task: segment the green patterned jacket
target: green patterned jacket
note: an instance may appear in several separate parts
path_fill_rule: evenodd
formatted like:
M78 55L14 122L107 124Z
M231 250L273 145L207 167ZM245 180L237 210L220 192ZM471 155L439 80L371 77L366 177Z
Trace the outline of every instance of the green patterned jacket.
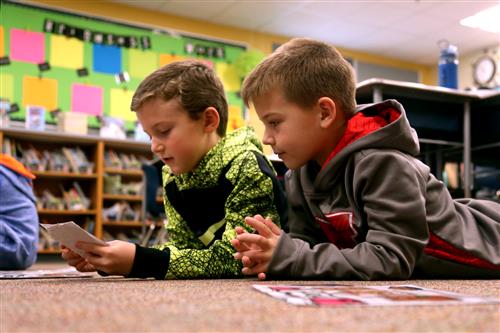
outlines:
M170 238L167 243L155 248L144 248L137 245L134 266L129 276L144 277L153 276L158 279L211 278L234 277L241 276L241 263L233 258L234 249L229 242L236 236L234 228L239 225L248 228L244 222L244 217L259 214L270 217L277 223L286 218L286 201L271 164L263 155L260 142L251 128L244 127L226 135L216 146L211 149L192 172L180 175L172 175L167 165L163 167L164 204L168 222L167 229Z

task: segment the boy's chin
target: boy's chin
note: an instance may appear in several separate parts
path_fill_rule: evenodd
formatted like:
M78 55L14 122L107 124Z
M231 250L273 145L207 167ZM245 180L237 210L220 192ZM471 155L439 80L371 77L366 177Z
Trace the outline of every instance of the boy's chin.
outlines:
M283 162L288 169L292 170L296 170L303 166L305 164L303 163L298 163L296 162L283 160Z

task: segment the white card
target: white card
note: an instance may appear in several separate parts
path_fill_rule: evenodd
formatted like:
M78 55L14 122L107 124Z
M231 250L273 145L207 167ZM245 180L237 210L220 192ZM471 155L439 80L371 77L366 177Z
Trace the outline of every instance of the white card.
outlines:
M53 224L40 224L49 234L52 237L58 241L62 244L81 256L85 253L85 252L75 247L76 241L82 241L104 246L108 246L107 243L97 238L93 235L89 233L78 225L72 221L68 222Z

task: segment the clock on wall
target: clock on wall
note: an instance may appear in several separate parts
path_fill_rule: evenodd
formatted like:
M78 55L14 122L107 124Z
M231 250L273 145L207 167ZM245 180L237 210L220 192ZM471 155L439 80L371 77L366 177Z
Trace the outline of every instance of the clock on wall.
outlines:
M473 78L475 83L481 88L488 88L494 80L495 76L497 72L497 66L494 58L489 55L483 55L474 63L473 68Z

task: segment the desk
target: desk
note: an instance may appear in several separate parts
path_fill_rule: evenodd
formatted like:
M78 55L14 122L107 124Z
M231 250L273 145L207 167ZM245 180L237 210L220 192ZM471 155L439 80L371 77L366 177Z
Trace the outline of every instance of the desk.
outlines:
M78 279L10 280L0 280L0 332L147 332L198 332L202 331L221 332L249 331L256 332L339 332L394 332L399 331L412 332L459 332L463 331L484 332L498 332L500 325L500 305L466 305L394 307L349 307L329 308L301 307L290 305L253 290L251 285L259 282L253 279L219 280L185 280L163 281L127 279L114 277ZM414 280L410 281L348 282L361 285L408 284L482 296L499 296L499 282L490 280ZM323 284L331 282L325 281L269 281L265 283Z
M471 140L471 106L473 105L479 108L485 105L498 105L498 99L500 92L490 91L464 91L415 83L373 78L360 82L357 86L356 96L358 103L371 103L393 98L399 101L405 109L410 123L417 131L421 143L428 144L442 145L462 148L462 159L464 166L464 175L463 185L464 197L471 197L472 179ZM439 154L434 168L431 169L440 180L443 162Z

